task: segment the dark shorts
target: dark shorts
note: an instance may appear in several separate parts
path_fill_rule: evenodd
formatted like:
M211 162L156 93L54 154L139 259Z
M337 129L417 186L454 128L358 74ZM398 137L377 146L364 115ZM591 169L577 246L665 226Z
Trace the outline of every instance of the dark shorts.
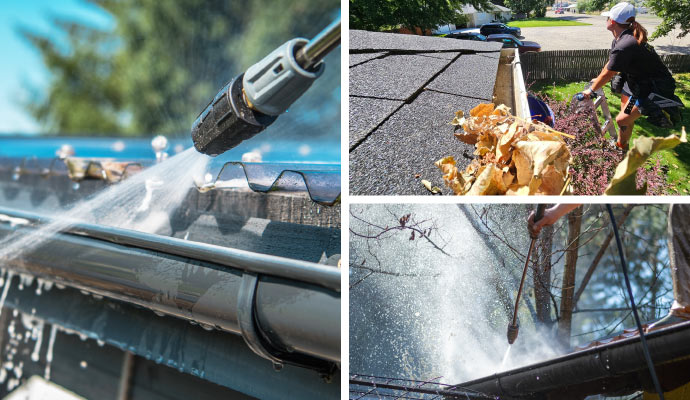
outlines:
M636 100L635 104L643 115L647 116L659 113L662 108L683 107L682 101L674 94L676 86L674 78L661 78L659 79L640 81L626 81L623 87L622 94L629 96L634 93Z

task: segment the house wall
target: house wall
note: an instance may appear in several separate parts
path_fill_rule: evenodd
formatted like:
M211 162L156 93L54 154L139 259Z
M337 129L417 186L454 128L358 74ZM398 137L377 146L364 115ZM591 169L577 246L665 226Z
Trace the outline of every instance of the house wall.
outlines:
M479 27L484 24L492 22L493 18L493 13L483 13L479 12L468 15L469 19L468 23L468 27Z

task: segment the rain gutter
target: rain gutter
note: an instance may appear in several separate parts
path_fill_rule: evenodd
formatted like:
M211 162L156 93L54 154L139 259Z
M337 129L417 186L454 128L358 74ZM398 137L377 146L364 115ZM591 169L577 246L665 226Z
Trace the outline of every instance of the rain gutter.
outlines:
M631 383L641 390L648 373L638 336L615 341L584 350L575 352L546 361L460 384L460 387L506 398L563 398L564 393L580 393L583 399L587 394L607 393L616 387L616 380L625 380L627 384ZM657 367L681 361L685 364L690 354L690 343L688 336L690 329L690 322L685 322L657 330L646 335L647 342L652 359ZM677 375L672 378L678 382L678 368L669 367L670 374ZM689 374L686 368L682 368L685 375ZM663 372L660 376L664 387ZM635 375L634 380L629 378L631 374ZM667 383L665 390L670 389Z
M241 335L254 352L277 365L291 364L331 373L340 359L340 271L336 268L313 263L210 245L116 228L85 224L77 224L43 241L32 251L2 262L11 273L27 274L99 295L145 307L154 311L196 322L208 329L216 329ZM0 213L13 218L14 224L0 223L0 238L21 230L33 231L36 224L51 222L46 218L26 212L0 208ZM27 224L16 224L25 219Z

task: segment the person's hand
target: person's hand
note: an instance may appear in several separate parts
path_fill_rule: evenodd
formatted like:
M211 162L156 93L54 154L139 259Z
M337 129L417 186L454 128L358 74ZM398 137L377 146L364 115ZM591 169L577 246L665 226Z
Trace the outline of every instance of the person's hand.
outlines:
M555 213L553 208L545 209L542 219L535 223L534 220L535 215L535 211L531 212L528 218L528 230L532 238L537 238L541 230L545 226L552 225L558 220L559 216Z
M592 90L588 88L581 92L583 94L584 98L589 99L592 97Z

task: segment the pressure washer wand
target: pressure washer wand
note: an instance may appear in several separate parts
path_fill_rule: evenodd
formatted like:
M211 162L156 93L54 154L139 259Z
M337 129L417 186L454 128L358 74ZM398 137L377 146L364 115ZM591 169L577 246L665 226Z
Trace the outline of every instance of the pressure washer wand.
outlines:
M521 280L516 298L512 322L508 327L507 334L508 343L512 345L517 338L519 331L519 327L517 321L517 317L519 302L523 288L530 259L538 235L531 236L530 244L522 274ZM545 204L538 204L534 220L535 223L543 218L545 208Z
M253 65L222 88L199 115L192 125L192 137L195 147L199 152L213 156L219 155L261 132L271 124L299 98L323 72L325 67L322 61L325 56L340 44L341 32L340 16L310 41L299 37L283 44L259 62Z

